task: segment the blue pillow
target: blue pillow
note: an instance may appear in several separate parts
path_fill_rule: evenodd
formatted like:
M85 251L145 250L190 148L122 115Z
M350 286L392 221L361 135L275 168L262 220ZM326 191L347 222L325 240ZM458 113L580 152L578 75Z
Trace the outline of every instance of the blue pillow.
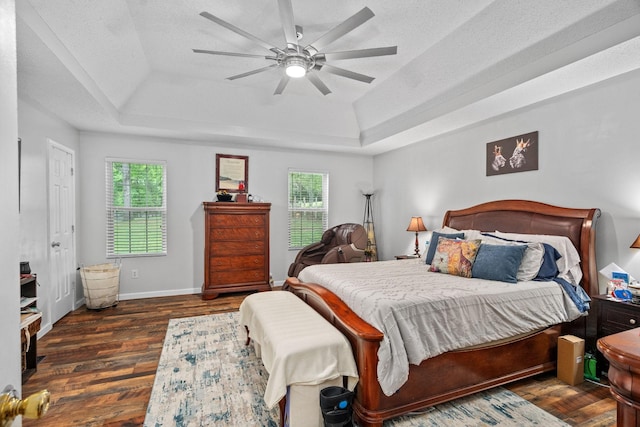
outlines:
M542 281L546 281L553 280L557 276L559 272L556 261L563 256L554 248L554 247L546 243L543 243L544 249L543 261L537 276L533 280Z
M464 239L464 233L445 234L433 231L432 235L428 250L425 259L425 264L431 264L438 245L438 241L439 237L442 237L452 239Z
M472 277L511 283L517 283L517 272L527 247L526 245L496 245L482 244L476 257L472 270Z

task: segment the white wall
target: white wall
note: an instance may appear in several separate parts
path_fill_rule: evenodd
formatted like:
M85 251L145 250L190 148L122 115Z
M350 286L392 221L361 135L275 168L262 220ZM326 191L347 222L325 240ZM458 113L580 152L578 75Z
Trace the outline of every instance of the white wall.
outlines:
M200 292L204 274L204 216L202 201L215 201L215 153L249 156L249 193L259 196L272 204L270 218L270 251L271 271L276 284L286 279L287 268L298 251L287 251L287 172L290 167L329 172L330 178L330 224L362 221L365 201L359 188L371 186L373 161L372 157L312 152L300 152L238 148L164 139L81 132L78 165L77 201L80 205L78 219L78 262L85 265L106 262L105 253L105 157L116 157L167 161L168 202L168 255L164 257L148 257L124 258L121 279L121 295L122 299ZM131 279L131 269L139 270L139 279Z
M488 122L378 156L374 160L375 181L378 209L376 230L379 235L378 243L384 258L392 258L394 254L412 252L414 235L405 231L411 216L422 216L428 229L439 228L446 209L457 209L488 201L502 199L529 199L567 207L590 208L597 207L603 211L597 226L597 264L599 269L614 261L640 279L640 251L628 248L640 232L640 128L640 73L635 72L602 84L512 113ZM487 177L485 171L486 143L539 130L539 170ZM420 236L421 251L429 233Z
M0 95L0 181L4 184L0 186L0 234L2 241L0 248L0 322L2 326L0 336L2 343L0 347L0 388L12 384L17 390L21 390L21 374L19 321L19 259L16 249L18 245L18 178L17 85L16 64L15 5L13 0L0 0ZM21 425L19 420L17 426Z
M37 274L39 286L38 291L38 305L43 312L42 328L39 335L45 334L51 327L51 307L55 297L50 278L49 263L49 253L50 245L48 229L49 210L48 205L48 138L75 151L77 163L78 141L78 132L65 122L23 101L18 102L18 116L19 134L22 141L22 171L20 229L20 261L29 261L32 272ZM80 282L76 277L75 301L80 301L83 296ZM76 204L76 218L78 213Z

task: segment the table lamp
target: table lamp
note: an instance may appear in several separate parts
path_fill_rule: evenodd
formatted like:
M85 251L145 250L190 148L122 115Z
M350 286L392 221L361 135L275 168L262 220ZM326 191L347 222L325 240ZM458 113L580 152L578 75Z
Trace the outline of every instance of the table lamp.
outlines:
M423 221L421 217L412 217L409 225L407 231L415 232L415 254L418 258L420 257L419 248L418 233L424 231L428 231L424 225Z

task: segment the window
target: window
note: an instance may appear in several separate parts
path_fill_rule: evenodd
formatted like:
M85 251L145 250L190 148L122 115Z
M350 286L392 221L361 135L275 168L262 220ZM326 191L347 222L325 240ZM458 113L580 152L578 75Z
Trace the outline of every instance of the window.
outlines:
M106 159L107 258L153 255L166 255L166 162L138 161L132 161L120 159Z
M290 169L288 183L289 240L289 249L299 249L311 243L319 241L323 233L328 228L328 182L329 178L327 173L296 171Z

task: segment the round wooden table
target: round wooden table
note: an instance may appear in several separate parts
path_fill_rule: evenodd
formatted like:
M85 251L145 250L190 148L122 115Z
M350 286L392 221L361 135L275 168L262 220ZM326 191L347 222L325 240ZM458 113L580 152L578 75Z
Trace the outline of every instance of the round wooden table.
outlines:
M609 362L608 378L611 385L611 393L617 402L617 426L640 426L640 328L629 330L600 338L597 343L597 347Z

